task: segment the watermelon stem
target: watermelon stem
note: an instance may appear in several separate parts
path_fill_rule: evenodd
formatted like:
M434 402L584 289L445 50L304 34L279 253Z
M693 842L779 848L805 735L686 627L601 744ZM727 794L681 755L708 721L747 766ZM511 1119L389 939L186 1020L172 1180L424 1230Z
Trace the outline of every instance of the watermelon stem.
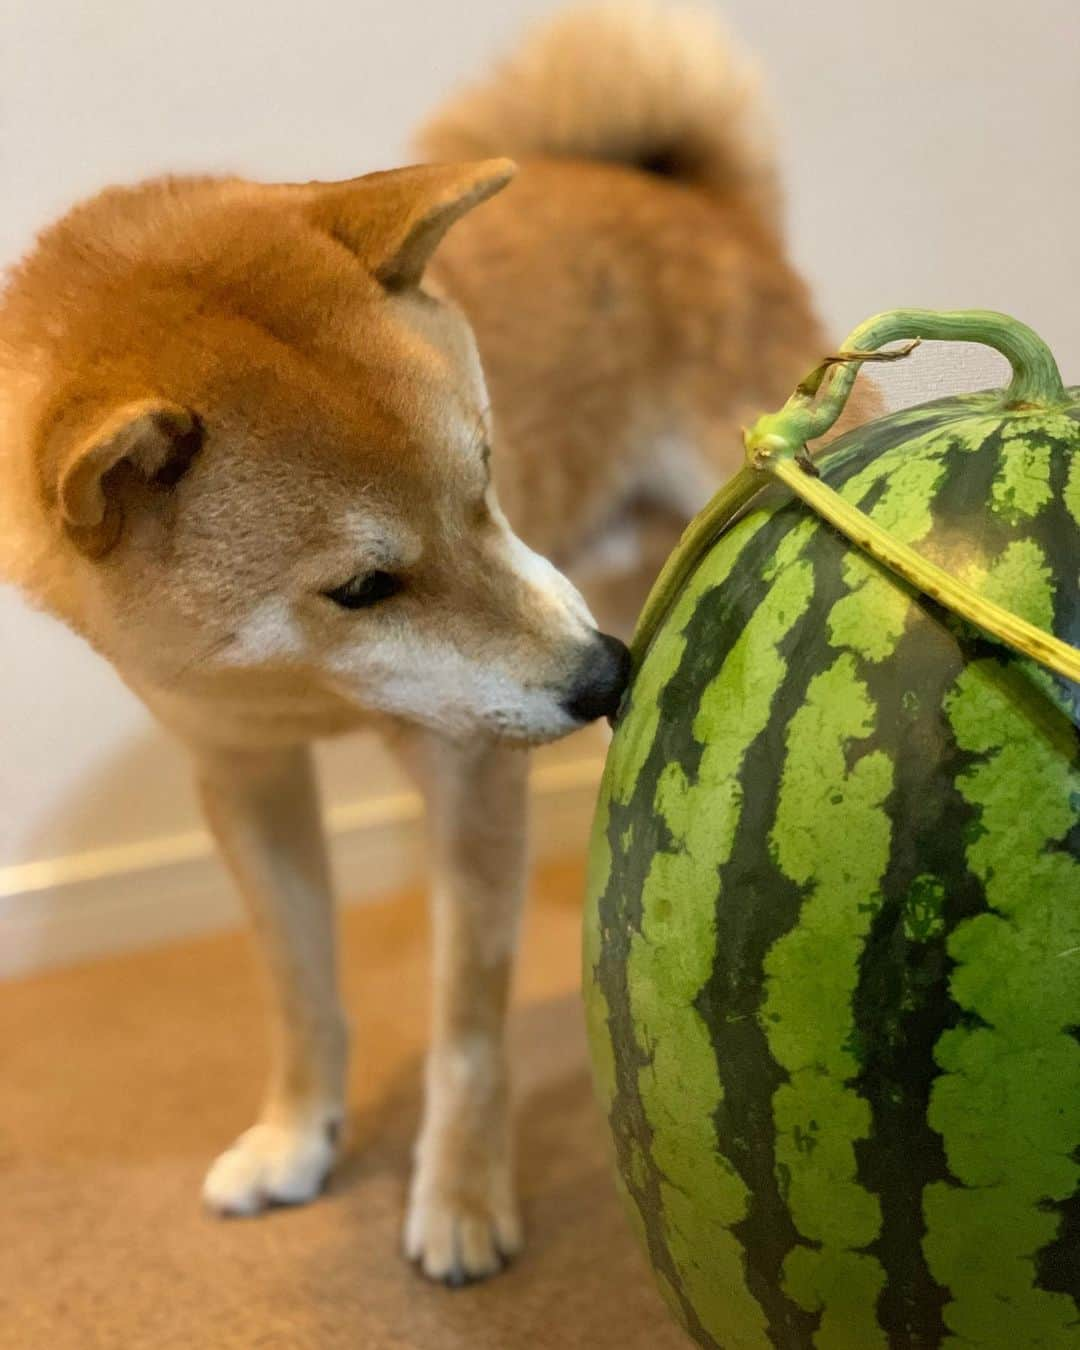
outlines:
M908 548L821 481L806 444L830 430L842 412L863 361L903 360L925 339L984 343L1001 352L1012 365L1012 380L1003 392L1002 410L1064 406L1069 400L1052 353L1032 329L1002 313L978 310L943 312L920 309L903 309L878 314L857 327L836 354L826 358L803 379L781 411L762 416L744 435L748 462L690 524L657 579L639 619L631 649L636 674L655 634L692 574L722 532L745 511L762 486L764 472L780 480L859 547L909 582L982 630L1069 679L1080 682L1080 651L993 602ZM906 343L901 349L883 352L876 348L901 339Z
M863 360L898 359L909 355L920 339L979 342L997 349L1009 360L1014 374L1002 400L1002 411L1063 405L1069 400L1052 353L1033 330L1006 315L990 311L939 312L913 309L885 312L865 321L850 334L840 353L825 360L803 380L780 412L763 416L744 434L749 468L766 472L784 483L857 546L922 591L985 632L1071 680L1080 681L1080 651L993 602L912 550L821 481L816 469L807 473L807 442L826 433L841 415ZM907 346L895 352L877 353L879 344L908 338Z
M826 372L830 373L829 384L812 409L798 388L778 417L797 412L812 412L804 440L812 440L828 431L842 412L863 360L894 359L908 355L921 340L961 341L988 345L1006 357L1012 368L1012 380L1004 392L1003 409L1051 408L1068 402L1063 382L1050 349L1030 327L1004 314L987 310L943 311L901 309L877 314L858 326L845 341L840 356L826 359L808 378L818 375L815 394ZM902 339L914 339L898 352L880 354L875 350L883 344Z

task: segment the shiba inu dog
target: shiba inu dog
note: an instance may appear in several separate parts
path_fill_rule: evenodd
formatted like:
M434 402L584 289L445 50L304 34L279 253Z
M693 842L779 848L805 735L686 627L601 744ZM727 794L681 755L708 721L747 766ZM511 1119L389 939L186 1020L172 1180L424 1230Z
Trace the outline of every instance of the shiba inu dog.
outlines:
M269 969L276 1051L260 1119L211 1166L203 1194L213 1210L240 1214L317 1195L341 1145L346 1035L336 989L332 904L308 752L311 739L368 726L397 748L423 785L432 818L436 997L425 1106L405 1227L405 1249L430 1277L453 1283L494 1273L522 1242L513 1184L503 1023L523 885L527 757L522 751L615 710L629 673L626 647L597 628L579 585L607 625L625 632L679 530L741 460L740 423L778 403L826 347L805 288L784 257L776 167L753 82L707 14L621 3L558 17L506 65L438 113L418 139L425 164L343 182L269 186L233 179L167 179L103 192L48 229L10 278L0 305L0 570L35 602L83 633L190 752L209 823L250 909ZM850 418L873 409L865 392Z

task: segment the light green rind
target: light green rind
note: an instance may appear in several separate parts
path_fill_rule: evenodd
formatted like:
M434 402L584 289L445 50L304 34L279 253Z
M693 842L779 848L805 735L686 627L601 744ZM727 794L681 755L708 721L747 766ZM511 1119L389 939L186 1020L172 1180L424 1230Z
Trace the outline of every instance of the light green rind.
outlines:
M611 801L629 802L654 741L660 717L660 697L684 657L686 642L683 632L703 592L724 580L739 551L767 518L760 511L738 527L738 545L728 548L729 558L717 565L713 557L691 578L668 620L664 643L653 644L634 683L634 716L627 718L613 743L606 762L591 839L583 931L583 991L597 1092L609 1112L615 1093L614 1049L608 1029L611 1010L596 972L605 939L599 915L599 902L607 889L613 862L607 834Z
M880 1263L860 1250L876 1236L882 1219L877 1200L857 1183L854 1144L870 1132L869 1105L845 1083L858 1072L852 999L858 980L858 960L878 903L877 889L888 862L891 831L884 804L892 785L892 765L881 752L862 757L849 775L845 761L849 743L873 732L875 711L850 655L844 655L809 687L806 704L792 719L773 840L778 866L793 879L811 888L799 926L775 945L766 962L768 986L764 1015L770 1049L792 1077L774 1096L778 1171L786 1185L792 1217L801 1234L821 1247L795 1247L784 1266L787 1292L805 1309L822 1313L815 1343L820 1349L886 1345L876 1319L876 1302L885 1281ZM842 569L849 591L830 608L826 621L831 644L875 663L891 656L914 610L905 588L854 549L845 556ZM929 504L945 473L944 454L952 448L978 449L996 421L979 420L917 437L913 454L894 461L885 490L869 514L908 543L919 542L934 525ZM844 495L857 502L878 478L866 470L845 483Z
M1054 578L1041 547L1034 539L1022 539L1010 543L999 557L994 560L980 589L987 598L1011 608L1015 613L1047 630L1052 630L1054 615Z
M772 844L779 869L807 890L798 927L776 941L765 961L767 993L761 1015L772 1055L790 1076L774 1095L776 1167L795 1227L811 1246L795 1247L784 1264L785 1289L802 1307L822 1313L814 1344L821 1350L886 1347L886 1340L877 1322L876 1303L886 1277L877 1259L861 1251L877 1237L881 1220L879 1201L856 1181L855 1143L869 1135L870 1105L847 1083L858 1073L852 1000L858 980L858 957L880 901L878 889L888 861L891 827L883 805L893 783L893 765L882 752L872 752L846 765L853 743L873 732L875 710L850 653L843 654L810 684L804 704L791 719Z
M1072 458L1064 492L1064 500L1066 508L1079 529L1080 527L1080 451ZM1068 579L1074 585L1080 588L1080 568L1074 577Z
M1080 528L1080 452L1073 455L1064 492L1064 499L1066 508L1074 521Z
M748 1190L736 1171L717 1149L714 1115L723 1093L709 1029L694 1004L716 960L715 910L707 900L718 891L717 870L730 856L741 809L740 769L747 749L766 725L786 667L776 647L805 610L814 589L811 565L796 562L785 570L750 618L717 675L705 686L693 725L693 736L705 746L693 783L677 762L668 765L658 785L656 807L671 831L676 850L655 855L643 889L643 922L631 945L628 975L637 1038L652 1057L639 1074L640 1094L652 1132L652 1159L661 1176L666 1242L686 1294L706 1330L723 1346L748 1350L770 1347L764 1314L745 1284L743 1248L729 1228L747 1214Z
M912 608L910 597L903 585L856 549L850 549L844 557L843 574L849 591L831 606L827 621L832 646L853 650L870 661L879 662L890 656L903 632ZM987 433L982 422L977 428L949 432L935 431L917 439L914 454L894 465L885 490L868 515L907 545L922 541L933 525L930 503L946 472L944 456L952 438L970 449L978 447ZM845 484L841 495L857 503L874 480L860 473Z
M1026 701L1038 697L1011 671L989 660L965 668L946 703L958 745L981 758L958 781L958 790L978 810L979 832L967 848L968 866L982 881L991 910L957 925L948 946L957 966L950 985L953 998L977 1022L944 1032L934 1054L944 1073L936 1080L929 1109L930 1124L942 1135L954 1184L934 1183L924 1193L925 1253L932 1274L953 1295L944 1312L951 1350L977 1344L985 1350L1010 1350L1018 1345L1056 1350L1080 1348L1080 1329L1071 1297L1036 1287L1035 1254L1055 1239L1060 1219L1048 1203L1071 1196L1080 1181L1080 1047L1069 1029L1080 1024L1080 906L1067 901L1080 895L1080 865L1059 844L1076 823L1080 806L1080 773L1075 762L1072 729L1060 718L1056 730L1032 715Z
M790 566L798 559L812 538L820 528L820 522L810 514L783 535L770 558L766 561L762 571L762 577L765 582L772 583Z
M634 682L632 715L625 720L609 751L592 835L583 949L583 987L594 1077L601 1100L611 1112L616 1094L615 1048L611 1035L611 1012L598 969L608 935L602 931L599 908L611 876L613 861L608 835L611 803L626 804L632 798L659 727L661 695L681 664L686 650L685 630L703 594L724 582L743 550L769 517L759 510L740 522L690 579L665 623L664 641L652 645ZM690 1280L689 1294L694 1302L703 1297L709 1303L708 1282L700 1251L685 1258L677 1274ZM619 1190L643 1246L647 1250L646 1221L628 1187L620 1179ZM674 1196L675 1216L665 1215L665 1222L679 1230L687 1228L686 1197ZM666 1280L662 1292L680 1320L685 1316L678 1292ZM750 1299L748 1327L761 1313ZM747 1350L755 1350L766 1343L753 1339L745 1343ZM629 1165L646 1163L639 1153ZM720 1320L721 1308L714 1307L714 1321ZM733 1269L740 1284L742 1279L736 1264ZM724 1230L723 1241L734 1243ZM670 1187L664 1201L671 1201Z
M682 661L686 647L685 630L703 593L725 582L742 550L769 518L769 512L758 511L749 515L722 540L689 580L675 607L665 621L662 641L652 644L634 681L632 711L622 725L609 754L602 791L612 800L624 803L629 802L653 744L659 724L661 695Z
M1035 414L1012 418L1002 436L999 449L999 469L991 490L991 509L1012 525L1032 519L1052 500L1053 494L1050 481L1053 442L1060 444L1063 437L1071 439L1075 434L1075 424L1061 414ZM1036 439L1038 433L1043 433L1043 439Z

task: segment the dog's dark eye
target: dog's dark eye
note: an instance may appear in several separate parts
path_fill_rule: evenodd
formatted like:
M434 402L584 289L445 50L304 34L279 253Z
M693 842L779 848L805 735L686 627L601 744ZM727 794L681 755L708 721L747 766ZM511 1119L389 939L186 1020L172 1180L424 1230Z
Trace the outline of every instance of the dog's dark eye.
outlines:
M384 571L375 571L370 573L357 575L339 587L323 592L326 598L345 609L354 610L369 607L394 595L400 590L402 584L399 577Z

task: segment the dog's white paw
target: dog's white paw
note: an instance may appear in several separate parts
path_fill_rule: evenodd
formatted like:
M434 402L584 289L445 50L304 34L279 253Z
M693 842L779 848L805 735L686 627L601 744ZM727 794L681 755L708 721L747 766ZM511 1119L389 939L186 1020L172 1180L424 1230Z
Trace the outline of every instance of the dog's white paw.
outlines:
M246 1216L254 1214L273 1204L300 1204L318 1195L336 1158L340 1123L333 1118L301 1124L260 1123L249 1129L215 1160L205 1178L202 1195L207 1208L223 1216Z
M523 1246L522 1228L508 1167L492 1167L484 1178L464 1176L453 1179L421 1181L422 1171L413 1187L405 1225L404 1246L407 1257L418 1264L427 1277L455 1287L496 1274Z

